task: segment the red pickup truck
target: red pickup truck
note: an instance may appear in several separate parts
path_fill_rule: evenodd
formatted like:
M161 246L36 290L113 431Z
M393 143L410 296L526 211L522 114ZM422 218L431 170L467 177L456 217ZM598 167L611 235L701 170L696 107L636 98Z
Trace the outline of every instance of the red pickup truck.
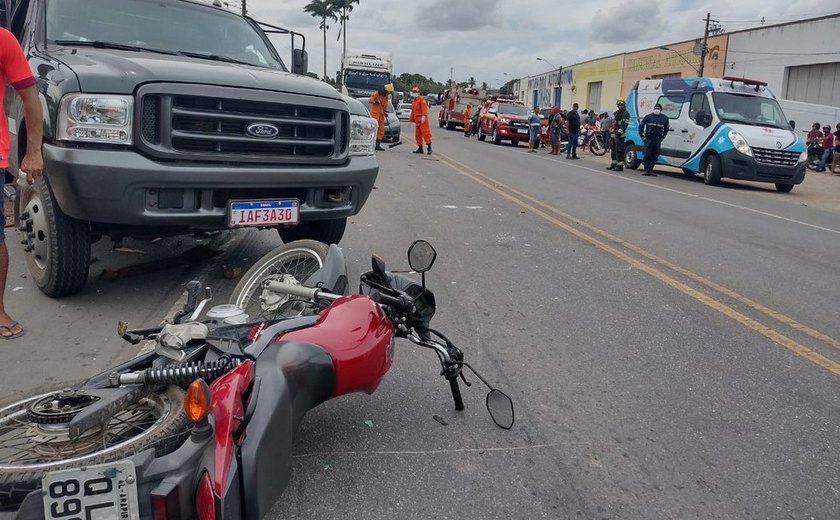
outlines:
M528 110L524 105L518 102L509 100L493 101L489 106L483 107L479 115L478 139L483 142L489 134L494 144L501 144L502 140L509 140L514 147L521 141L525 142L529 141L529 133Z

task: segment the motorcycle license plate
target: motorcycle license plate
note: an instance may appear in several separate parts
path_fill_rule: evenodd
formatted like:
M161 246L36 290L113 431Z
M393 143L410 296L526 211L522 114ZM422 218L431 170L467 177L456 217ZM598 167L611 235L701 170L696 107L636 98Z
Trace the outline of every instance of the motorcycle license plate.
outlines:
M42 477L42 488L44 496L44 512L46 520L68 520L78 518L85 520L139 520L139 513L135 467L132 461L125 460L73 469L53 471Z
M283 224L297 224L300 220L300 202L296 199L286 199L284 200L249 201L230 201L229 206L229 227L268 226Z

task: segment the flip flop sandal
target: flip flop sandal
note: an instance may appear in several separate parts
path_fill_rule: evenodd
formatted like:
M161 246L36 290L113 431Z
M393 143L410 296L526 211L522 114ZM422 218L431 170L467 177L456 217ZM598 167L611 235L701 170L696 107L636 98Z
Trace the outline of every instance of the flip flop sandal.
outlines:
M20 337L24 335L26 331L23 329L16 333L12 332L12 329L17 326L19 326L19 323L15 321L10 324L4 325L0 325L0 338L8 340L13 339ZM10 333L7 335L2 333L4 330Z

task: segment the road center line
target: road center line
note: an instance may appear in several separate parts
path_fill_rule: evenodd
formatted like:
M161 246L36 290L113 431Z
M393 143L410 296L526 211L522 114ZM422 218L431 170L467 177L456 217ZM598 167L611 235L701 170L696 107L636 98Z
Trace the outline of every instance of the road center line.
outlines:
M505 198L563 229L582 240L588 242L645 273L730 318L742 325L766 337L796 354L835 374L840 376L840 364L816 352L750 317L699 291L653 267L642 262L598 239L551 215L534 205L502 190L504 185L477 171L464 167L448 157L438 154L442 161L458 172ZM601 236L610 236L605 231ZM558 210L556 214L564 214ZM577 218L572 221L580 222Z

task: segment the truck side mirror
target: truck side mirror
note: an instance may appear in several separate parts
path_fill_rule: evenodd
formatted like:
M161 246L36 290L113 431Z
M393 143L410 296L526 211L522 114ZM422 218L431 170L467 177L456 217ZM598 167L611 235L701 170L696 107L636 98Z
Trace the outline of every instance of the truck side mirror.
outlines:
M308 55L306 51L301 49L294 49L292 59L292 73L299 75L305 75L308 71Z

